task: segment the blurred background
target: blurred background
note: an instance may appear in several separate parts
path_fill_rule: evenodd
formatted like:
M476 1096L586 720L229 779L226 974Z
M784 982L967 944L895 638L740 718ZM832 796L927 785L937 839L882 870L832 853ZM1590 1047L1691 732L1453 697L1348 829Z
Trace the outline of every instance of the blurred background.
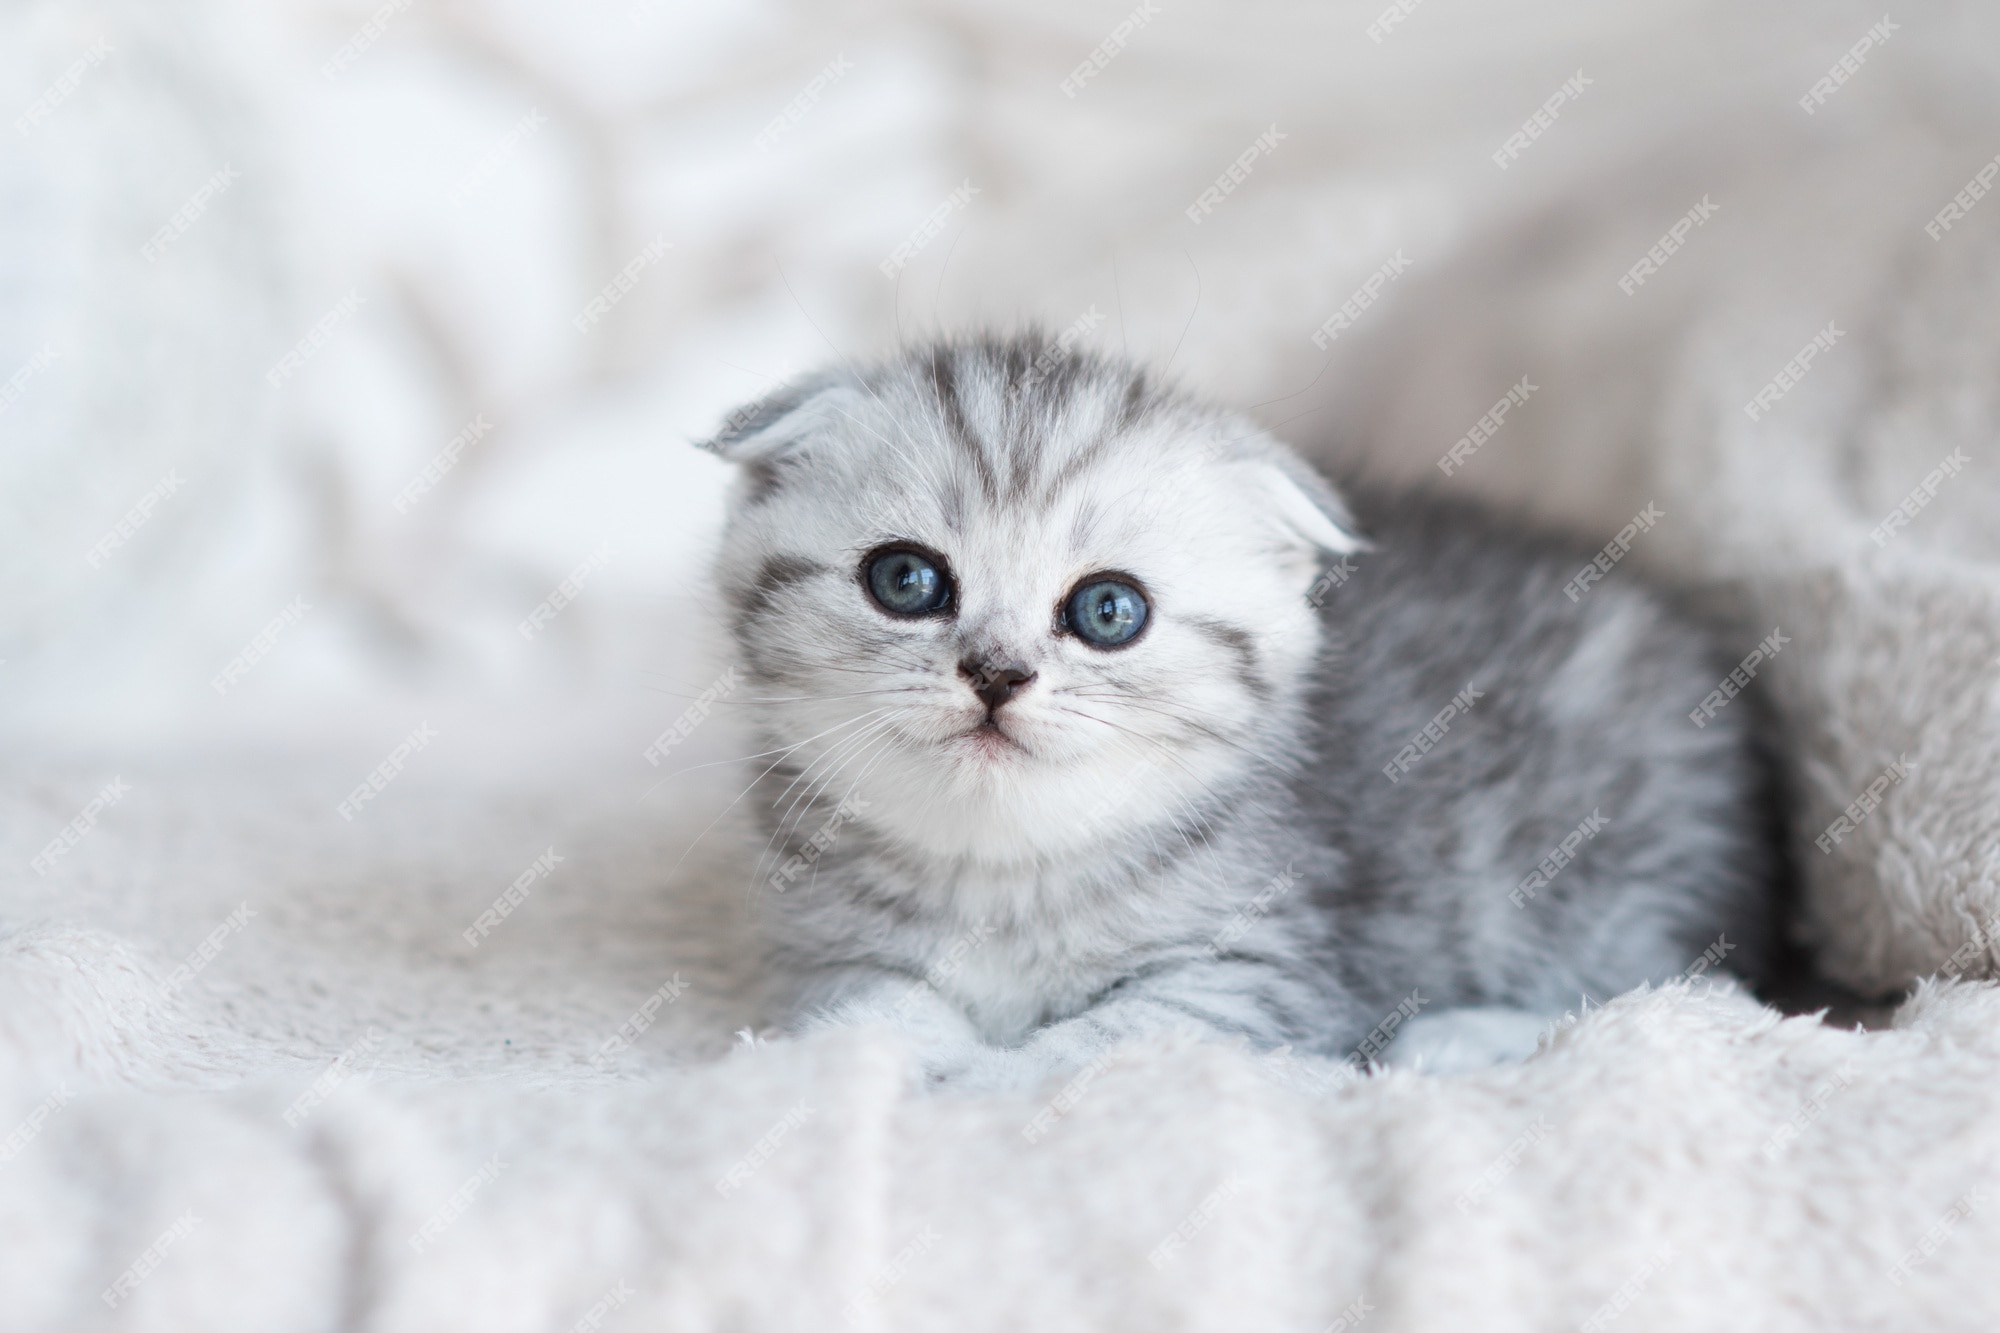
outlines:
M0 733L21 749L346 743L363 719L372 754L423 715L499 756L600 748L644 778L638 752L713 677L703 559L719 519L726 469L693 447L736 406L825 361L865 358L928 333L1035 321L1151 362L1346 468L1417 477L1524 375L1539 391L1458 484L1593 533L1643 505L1659 456L1698 436L1698 467L1721 467L1745 400L1832 318L1864 342L1924 289L1969 321L1991 306L1923 227L2000 147L2000 45L1990 7L1928 3L1900 13L1842 3L1515 3L1511 0L977 5L950 0L831 0L827 3L455 0L0 0L0 531ZM1893 506L1909 481L1861 448L1841 475L1857 517ZM1853 406L1854 379L1823 371L1784 429L1810 433ZM1926 410L1980 416L1994 366L1960 363ZM1617 281L1704 198L1716 208L1637 292ZM1384 266L1400 270L1325 348L1311 336ZM1990 544L1985 517L1943 505L1940 530ZM1826 500L1769 490L1770 523ZM1704 557L1669 537L1644 558L1666 567Z

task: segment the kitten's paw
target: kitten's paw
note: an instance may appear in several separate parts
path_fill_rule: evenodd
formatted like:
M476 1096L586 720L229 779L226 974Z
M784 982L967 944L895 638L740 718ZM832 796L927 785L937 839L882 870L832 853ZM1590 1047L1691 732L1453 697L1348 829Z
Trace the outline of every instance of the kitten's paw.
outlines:
M1557 1020L1552 1017L1520 1010L1496 1007L1455 1009L1415 1017L1406 1022L1381 1062L1386 1066L1437 1074L1463 1073L1519 1061L1534 1053L1541 1037Z
M1004 1049L979 1044L945 1049L933 1048L923 1051L921 1056L925 1083L930 1090L960 1095L975 1095L1033 1091L1044 1081L1050 1072L1047 1062L1022 1049Z
M1316 1099L1325 1098L1364 1077L1353 1063L1328 1056L1295 1054L1289 1045L1261 1053L1258 1066L1267 1078L1291 1091Z

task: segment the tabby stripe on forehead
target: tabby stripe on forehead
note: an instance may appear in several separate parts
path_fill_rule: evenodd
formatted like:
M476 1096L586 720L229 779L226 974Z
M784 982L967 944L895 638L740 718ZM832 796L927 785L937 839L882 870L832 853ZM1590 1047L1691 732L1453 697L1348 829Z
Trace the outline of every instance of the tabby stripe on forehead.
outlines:
M1072 518L1068 544L1072 551L1082 551L1089 547L1099 513L1095 503L1087 501L1078 506ZM1053 491L1044 503L1052 506L1056 497Z
M1147 392L1146 376L1142 373L1135 373L1128 383L1121 402L1119 414L1114 429L1120 431L1128 430L1137 425L1154 404Z
M997 353L1003 378L1010 392L1019 389L1034 364L1035 350L1028 343L1018 340L1010 340L998 346ZM995 355L995 350L988 350L988 355Z
M940 410L944 416L949 440L970 458L979 477L982 488L989 500L998 501L1000 497L1000 485L982 446L971 430L958 395L952 360L948 352L941 349L931 354L930 371Z
M942 520L953 533L961 533L964 529L966 504L964 488L954 480L943 487L938 498Z
M1247 631L1223 621L1205 617L1186 617L1185 622L1198 633L1238 656L1237 673L1245 688L1258 699L1269 699L1271 692L1270 687L1258 670L1258 660L1253 638Z
M1113 427L1075 452L1052 476L1041 500L1042 505L1053 505L1060 497L1063 491L1098 461L1116 442L1117 428Z
M1115 417L1098 436L1074 452L1050 478L1041 502L1046 506L1055 503L1064 490L1093 466L1118 443L1120 436L1134 427L1152 407L1143 375L1135 375L1128 381ZM1074 392L1070 386L1065 386L1066 392Z
M1036 411L1032 394L1023 395L1019 391L1032 365L1028 350L1017 343L1005 348L1000 365L1002 391L998 432L1006 443L1001 452L1009 464L1008 499L1010 503L1025 504L1031 502L1036 467L1043 458L1054 424Z

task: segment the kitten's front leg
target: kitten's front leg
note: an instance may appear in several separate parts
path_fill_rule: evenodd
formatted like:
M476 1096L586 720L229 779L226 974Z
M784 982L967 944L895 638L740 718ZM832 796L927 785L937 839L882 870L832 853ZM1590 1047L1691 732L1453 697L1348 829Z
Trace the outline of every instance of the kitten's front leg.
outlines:
M1017 1048L998 1048L984 1042L964 1011L922 979L882 969L850 968L813 977L802 990L787 1028L794 1036L836 1027L889 1026L909 1037L915 1046L927 1084L965 1092L1034 1089L1050 1078L1081 1070L1127 1040L1174 1031L1216 1039L1246 1038L1261 1049L1310 1040L1314 1031L1337 1028L1345 999L1260 962L1226 959L1193 961L1118 982L1082 1012L1039 1029Z
M949 1082L963 1090L1035 1087L1051 1076L1071 1073L1095 1062L1126 1041L1174 1031L1215 1039L1243 1038L1263 1050L1310 1039L1320 1021L1331 1027L1329 1008L1339 1008L1339 998L1268 965L1242 959L1196 960L1119 982L1081 1013L1039 1029L1018 1049L985 1051Z
M887 1026L906 1036L916 1048L927 1083L936 1084L965 1072L989 1050L965 1012L921 978L880 968L854 967L819 974L808 979L796 998L785 1030L796 1037L833 1028Z

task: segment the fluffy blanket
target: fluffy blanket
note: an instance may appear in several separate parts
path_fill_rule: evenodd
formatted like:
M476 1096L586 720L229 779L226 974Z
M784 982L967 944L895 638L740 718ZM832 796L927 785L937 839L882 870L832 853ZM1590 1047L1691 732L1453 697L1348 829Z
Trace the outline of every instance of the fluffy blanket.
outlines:
M1035 1097L935 1098L912 1093L908 1055L881 1034L722 1049L742 1017L741 921L729 892L657 893L657 866L721 801L676 792L677 820L575 789L494 791L409 768L404 802L369 812L365 840L329 816L352 778L345 770L198 773L125 769L132 795L66 857L61 880L12 887L3 906L17 927L0 946L0 1235L7 1328L337 1329L1103 1328L1991 1327L2000 1307L1986 1274L1997 1234L1988 1163L2000 1143L2000 995L1982 984L1926 988L1881 1032L1843 1031L1698 984L1627 996L1578 1015L1527 1063L1461 1077L1354 1073L1207 1044L1143 1046ZM92 778L19 783L0 811L0 843L14 861L100 785ZM477 923L520 880L513 908L480 936Z
M0 74L26 124L0 169L9 305L0 315L7 770L0 808L0 1317L6 1329L1578 1328L1992 1328L2000 1039L2000 546L1995 537L2000 204L1987 199L2000 132L1991 7L1936 5L1904 16L1823 4L1214 6L817 5L772 28L643 3L599 26L471 4L322 10L189 3L0 7ZM1732 625L1743 665L1695 709L1768 709L1785 782L1802 935L1825 977L1894 1011L1863 1032L1694 981L1589 1007L1524 1063L1463 1076L1369 1073L1208 1044L1146 1045L1032 1096L926 1099L882 1033L757 1044L739 819L726 708L660 767L640 755L706 685L688 598L720 475L676 446L777 374L916 325L1031 316L1152 358L1263 417L1338 470L1464 489L1576 531ZM893 283L877 270L904 243L919 252Z

